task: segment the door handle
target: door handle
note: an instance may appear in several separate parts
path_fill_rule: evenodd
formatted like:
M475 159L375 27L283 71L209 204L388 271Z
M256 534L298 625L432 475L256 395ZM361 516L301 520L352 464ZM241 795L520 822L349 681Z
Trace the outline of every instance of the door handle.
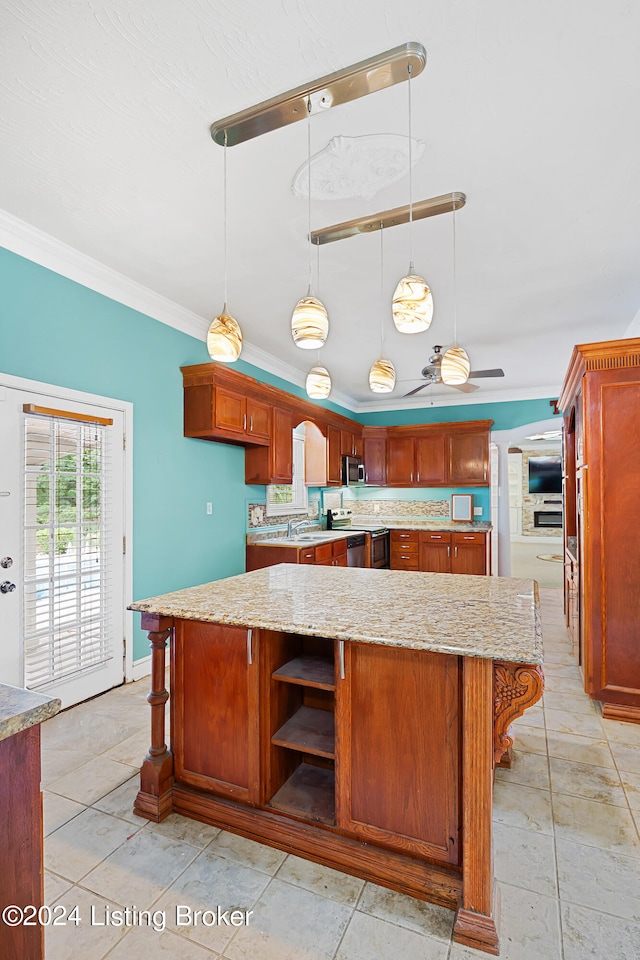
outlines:
M5 581L0 584L0 593L6 594L12 592L16 589L16 585L9 581Z
M450 551L450 546L447 546L447 555L449 558L451 554Z
M340 639L339 644L339 673L340 679L345 679L345 671L344 648L344 641Z
M247 654L248 664L251 665L253 661L252 656L252 630L250 627L247 631Z
M253 432L253 416L250 416L250 432Z

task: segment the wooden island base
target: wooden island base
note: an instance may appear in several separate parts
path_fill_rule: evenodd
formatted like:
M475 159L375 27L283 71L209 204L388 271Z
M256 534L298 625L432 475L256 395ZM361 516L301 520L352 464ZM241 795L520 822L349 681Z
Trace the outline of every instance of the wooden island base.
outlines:
M494 765L510 747L509 724L542 695L542 674L540 666L262 629L254 629L143 613L143 628L149 631L152 650L151 747L141 769L141 787L135 803L136 814L157 822L175 812L455 911L454 940L498 956L498 916L493 880L491 824ZM171 634L171 752L165 744L165 645Z

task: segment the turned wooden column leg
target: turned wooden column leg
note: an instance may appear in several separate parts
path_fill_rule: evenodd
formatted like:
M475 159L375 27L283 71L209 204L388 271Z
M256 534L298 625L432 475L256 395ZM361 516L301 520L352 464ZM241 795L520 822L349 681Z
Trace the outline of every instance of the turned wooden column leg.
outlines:
M169 695L165 687L165 654L166 644L173 626L173 618L142 614L142 628L147 630L152 653L151 690L147 698L151 708L151 745L140 770L140 789L134 804L134 813L159 823L172 811L173 756L165 741L165 705Z
M493 660L466 656L463 661L463 748L462 753L463 809L462 813L463 829L462 896L454 927L454 941L498 956L498 918L499 906L494 887L492 849L493 730L494 710L492 691L493 687Z

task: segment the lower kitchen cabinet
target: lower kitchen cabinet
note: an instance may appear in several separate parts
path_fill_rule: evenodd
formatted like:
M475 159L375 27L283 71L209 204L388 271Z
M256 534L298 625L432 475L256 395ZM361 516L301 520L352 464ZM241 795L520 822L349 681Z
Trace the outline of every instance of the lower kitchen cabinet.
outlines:
M172 693L172 745L175 775L185 783L221 796L256 803L259 797L258 657L253 632L245 628L177 619L172 653L175 684Z
M451 572L459 574L482 575L487 574L486 541L486 535L482 533L465 534L461 533L452 533Z
M471 532L408 530L390 530L390 569L415 570L423 572L486 575L488 571L487 554L487 534L483 532Z
M246 548L246 568L247 572L282 563L292 563L347 566L347 542L346 538L303 547L292 545L267 545L259 543L248 544Z
M437 533L421 532L419 544L420 564L420 570L424 572L445 573L451 573L451 540L452 534L448 532Z
M390 569L416 571L420 569L419 554L419 535L417 530L390 530Z

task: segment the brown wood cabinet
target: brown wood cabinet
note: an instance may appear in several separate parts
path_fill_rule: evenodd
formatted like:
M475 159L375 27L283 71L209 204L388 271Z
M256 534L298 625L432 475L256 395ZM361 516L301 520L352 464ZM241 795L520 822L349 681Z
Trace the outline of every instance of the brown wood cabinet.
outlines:
M390 569L409 570L416 571L420 569L419 550L419 534L417 530L394 530L390 530Z
M410 487L414 485L415 462L415 441L413 436L401 435L399 436L389 431L387 435L387 457L386 486Z
M488 571L487 551L489 535L479 531L466 532L450 531L401 530L390 530L390 569L417 570L421 572L486 575Z
M640 617L640 554L635 523L640 475L640 337L575 346L558 405L562 409L567 439L565 443L565 500L573 506L566 510L565 547L575 538L576 567L570 582L565 581L568 594L566 608L571 623L578 621L580 636L580 656L586 692L592 697L602 701L604 717L640 722L640 660L638 640ZM577 602L569 593L577 590Z
M347 540L344 538L314 545L304 546L281 544L269 546L259 543L247 544L246 551L246 567L247 571L259 569L281 563L302 563L341 566L347 566Z
M326 432L327 440L327 485L342 486L342 465L341 442L341 430L336 427L329 425Z
M386 485L386 428L365 428L363 430L363 455L365 467L365 483L369 485L382 486Z
M385 485L393 487L484 486L489 485L489 432L492 421L469 421L469 422L393 427L384 429L386 461ZM378 459L382 448L383 432L372 434L373 428L364 428L365 451L371 450ZM369 464L365 455L365 471L369 474ZM377 476L382 475L379 467ZM369 483L377 481L368 478Z
M292 419L290 411L277 407L271 407L269 411L270 428L269 446L255 446L247 447L245 453L245 483L260 484L279 483L288 484L292 482L293 457L292 434Z
M341 429L341 439L340 443L342 456L358 456L362 457L363 453L363 442L362 427L358 429L347 430Z

